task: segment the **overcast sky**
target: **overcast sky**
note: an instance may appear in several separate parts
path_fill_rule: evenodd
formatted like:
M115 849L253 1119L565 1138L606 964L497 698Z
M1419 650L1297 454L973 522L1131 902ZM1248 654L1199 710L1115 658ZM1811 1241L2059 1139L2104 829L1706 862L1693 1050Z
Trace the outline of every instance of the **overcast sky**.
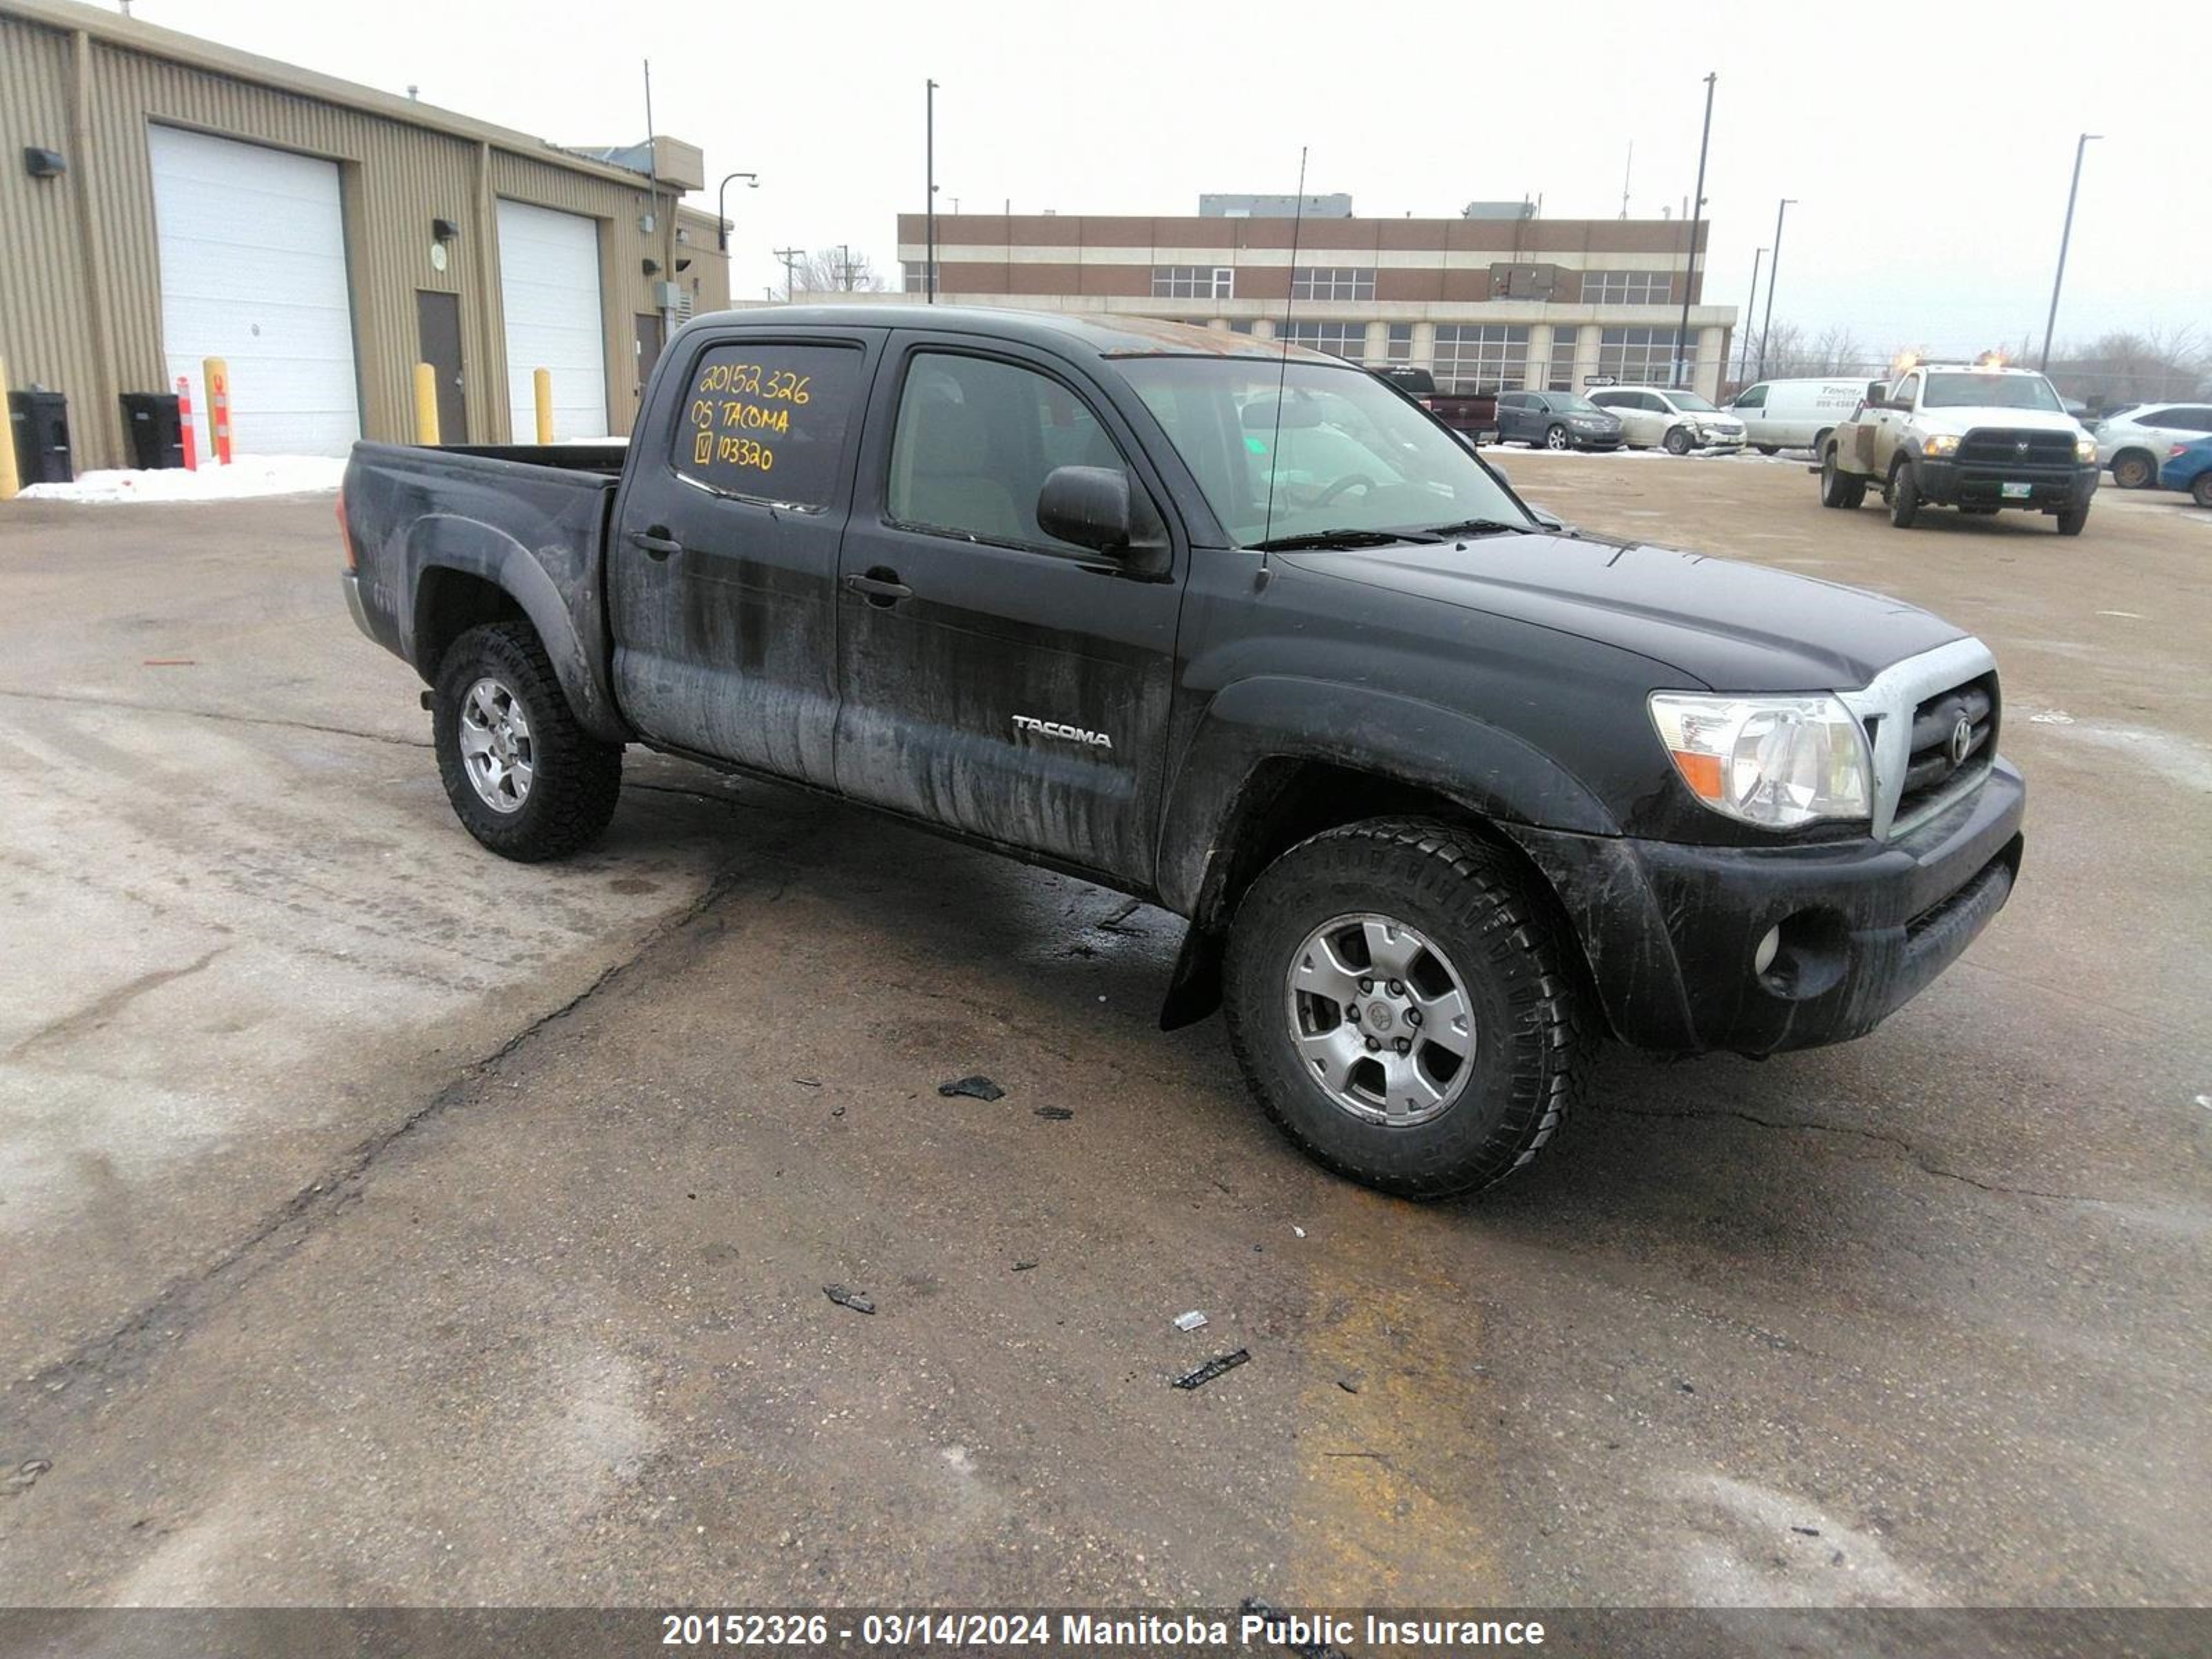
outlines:
M2099 14L2074 3L1677 6L1595 0L1510 10L1479 3L1232 6L1197 0L1003 3L964 0L625 6L550 0L136 0L136 16L397 92L416 82L425 100L567 143L631 142L644 133L640 58L652 57L656 125L705 149L709 175L756 169L762 188L732 187L733 292L757 296L782 275L770 247L853 246L896 282L895 213L922 206L924 78L938 79L937 158L942 210L1190 214L1201 191L1291 191L1301 144L1310 147L1310 191L1350 192L1361 216L1454 215L1466 201L1541 195L1546 217L1616 216L1632 140L1631 212L1652 216L1692 191L1705 71L1718 71L1706 194L1713 230L1711 302L1743 306L1755 248L1771 243L1778 198L1792 195L1774 314L1813 331L1843 324L1875 353L1907 343L1961 351L2042 336L2077 132L2107 135L2089 147L2057 334L2062 343L2117 328L2212 328L2212 217L2204 211L2205 60L2150 12Z

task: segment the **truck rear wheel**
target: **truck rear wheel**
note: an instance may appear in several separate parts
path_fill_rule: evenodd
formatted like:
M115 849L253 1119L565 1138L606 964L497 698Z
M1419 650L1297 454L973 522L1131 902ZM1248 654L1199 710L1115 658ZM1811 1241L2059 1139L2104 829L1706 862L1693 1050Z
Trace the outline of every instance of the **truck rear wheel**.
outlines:
M528 863L566 857L597 839L611 818L619 794L623 747L592 738L575 721L537 634L526 623L507 622L471 628L452 643L440 667L432 700L434 746L442 781L456 814L477 841L501 856Z
M1462 830L1422 819L1375 819L1324 832L1291 848L1260 875L1238 907L1229 942L1224 998L1231 1043L1258 1103L1292 1143L1337 1174L1401 1196L1428 1200L1487 1187L1529 1162L1563 1122L1583 1066L1583 994L1569 953L1537 895L1508 855Z
M1893 526L1900 529L1910 529L1916 520L1921 507L1921 499L1912 465L1909 461L1900 460L1891 473L1887 495Z
M1823 507L1841 509L1855 509L1862 504L1865 491L1865 480L1841 472L1837 454L1832 449L1822 455L1820 497Z

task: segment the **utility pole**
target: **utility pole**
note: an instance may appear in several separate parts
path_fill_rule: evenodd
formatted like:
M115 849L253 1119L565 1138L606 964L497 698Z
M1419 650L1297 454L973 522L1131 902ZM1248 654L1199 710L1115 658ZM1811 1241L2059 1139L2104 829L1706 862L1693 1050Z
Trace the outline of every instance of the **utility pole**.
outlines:
M1688 235L1688 261L1677 339L1677 384L1687 387L1694 377L1694 353L1688 344L1689 313L1696 281L1698 233L1705 201L1704 189L1717 71L1705 76L1706 97L1696 190L1690 208L1691 222Z
M772 249L775 256L784 264L787 274L786 303L793 302L795 293L795 262L805 255L805 251L798 248Z
M1759 264L1767 250L1762 247L1755 251L1751 290L1743 315L1744 325L1740 341L1738 380L1741 382L1749 362L1749 345L1750 340L1749 317L1756 304Z
M840 244L839 284L840 291L851 292L853 288L853 268L849 257L849 244Z
M1778 278L1784 218L1788 205L1797 204L1797 198L1781 198L1778 208L1777 228L1772 248L1773 257L1768 270L1766 305L1760 331L1758 376L1765 379L1766 353L1775 289Z
M2102 135L2083 133L2079 137L2051 304L2042 344L2039 371L2047 373L2056 318L2070 240L2070 234L2087 143L2101 138Z
M926 83L926 131L927 234L925 280L927 303L934 304L938 288L937 271L935 200L937 189L934 179L933 155L933 100L938 84L931 78Z

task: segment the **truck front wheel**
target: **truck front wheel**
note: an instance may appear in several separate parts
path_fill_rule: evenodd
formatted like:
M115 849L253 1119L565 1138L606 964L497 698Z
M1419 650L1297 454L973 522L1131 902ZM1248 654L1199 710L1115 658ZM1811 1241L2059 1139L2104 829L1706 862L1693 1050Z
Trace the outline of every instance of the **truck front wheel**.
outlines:
M507 622L471 628L452 643L440 667L432 700L434 748L444 787L456 814L476 839L494 852L517 861L535 862L566 857L597 839L611 818L619 793L623 748L592 738L576 722L535 631L524 623Z
M2056 515L2057 533L2063 536L2074 537L2081 533L2087 521L2089 510L2087 505L2064 508Z
M1891 472L1887 493L1887 502L1893 526L1902 530L1911 528L1917 518L1921 506L1921 498L1913 467L1909 461L1900 460Z
M1581 983L1543 903L1509 855L1464 830L1423 819L1374 819L1325 832L1290 849L1259 876L1237 908L1229 943L1224 999L1232 1046L1261 1107L1296 1146L1338 1174L1403 1197L1429 1200L1489 1186L1532 1160L1565 1120L1585 1053Z

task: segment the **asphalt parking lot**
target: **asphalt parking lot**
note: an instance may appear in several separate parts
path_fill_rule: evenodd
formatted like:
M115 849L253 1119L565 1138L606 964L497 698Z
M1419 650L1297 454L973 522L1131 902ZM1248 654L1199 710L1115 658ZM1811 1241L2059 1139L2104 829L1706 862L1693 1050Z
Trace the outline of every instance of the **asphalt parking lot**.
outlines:
M1868 1040L1766 1062L1605 1060L1592 1105L1543 1164L1481 1200L1421 1208L1339 1183L1281 1145L1242 1092L1217 1021L1164 1036L1153 1021L1177 931L1166 915L828 804L634 753L625 803L605 845L567 866L522 869L480 853L446 807L409 671L356 635L338 599L329 497L216 507L0 510L0 1598L13 1602L789 1602L2110 1604L2212 1599L2212 1024L2204 988L2212 963L2212 513L2107 490L2079 540L2033 520L1825 513L1801 465L1504 453L1522 492L1575 523L1893 592L1984 633L2006 674L2008 750L2031 779L2027 860L2014 902L1956 969ZM1243 1346L1252 1363L1194 1393L1165 1385L1200 1358ZM940 1098L939 1082L980 1071L1006 1088L1000 1102ZM865 1290L872 1317L830 1303L827 1283Z

